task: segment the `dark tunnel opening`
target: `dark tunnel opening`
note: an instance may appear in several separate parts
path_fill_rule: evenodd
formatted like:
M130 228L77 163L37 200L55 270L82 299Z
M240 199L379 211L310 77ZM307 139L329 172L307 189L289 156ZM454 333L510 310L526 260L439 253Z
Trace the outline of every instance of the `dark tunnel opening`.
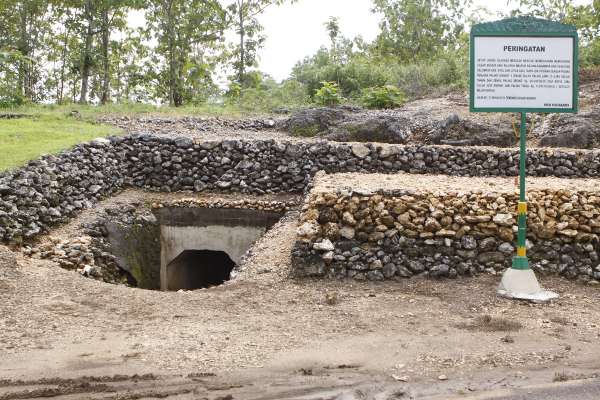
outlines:
M191 290L211 287L222 284L230 279L230 275L235 265L227 253L220 251L198 250L185 250L167 265L167 289L173 291L182 290Z

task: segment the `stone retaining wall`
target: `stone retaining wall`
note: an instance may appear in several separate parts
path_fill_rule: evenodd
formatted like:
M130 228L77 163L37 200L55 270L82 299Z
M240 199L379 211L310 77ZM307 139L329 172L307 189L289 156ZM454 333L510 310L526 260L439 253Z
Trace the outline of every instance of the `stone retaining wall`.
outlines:
M516 175L518 156L517 149L499 149L479 147L394 146L370 144L310 143L229 140L195 143L191 139L182 137L174 139L149 135L135 135L96 140L55 156L47 156L31 162L25 167L0 174L0 240L7 242L18 242L46 231L52 225L66 220L82 209L91 207L94 202L126 187L136 187L165 192L182 190L236 192L261 194L268 193L300 193L307 187L316 171L323 170L329 173L342 172L392 173L402 171L418 174L433 173L461 176L491 176ZM528 174L532 176L594 177L600 176L600 151L576 151L535 149L528 152Z
M444 177L423 181L423 188L392 189L371 191L342 189L330 191L316 190L309 195L304 206L295 246L292 255L294 272L300 276L321 276L367 280L380 280L424 274L433 277L453 277L481 272L498 273L509 267L515 250L517 194L491 190L484 191L469 187L467 178L461 191L436 191L436 182L441 183ZM599 249L600 219L600 191L590 190L591 184L580 190L536 187L528 191L528 255L533 268L539 271L559 274L585 281L600 280ZM336 179L334 175L328 179L339 183L341 187L357 187L342 177Z

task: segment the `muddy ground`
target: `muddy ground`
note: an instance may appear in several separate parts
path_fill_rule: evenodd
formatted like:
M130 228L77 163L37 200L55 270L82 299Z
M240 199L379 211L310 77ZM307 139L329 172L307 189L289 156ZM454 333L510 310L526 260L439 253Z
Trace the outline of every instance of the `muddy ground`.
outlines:
M239 278L219 287L187 292L157 292L103 283L60 268L52 262L32 259L2 246L0 251L0 400L42 397L108 399L166 398L181 399L344 399L463 398L496 390L576 379L597 378L600 371L600 292L597 287L585 286L554 277L541 277L542 285L561 294L560 300L543 306L500 299L494 294L499 275L438 281L416 279L393 282L362 282L315 280L297 280L290 277L290 250L294 240L297 214L292 211L257 243ZM73 226L91 216L84 214L68 225ZM70 230L63 227L49 234L68 234Z

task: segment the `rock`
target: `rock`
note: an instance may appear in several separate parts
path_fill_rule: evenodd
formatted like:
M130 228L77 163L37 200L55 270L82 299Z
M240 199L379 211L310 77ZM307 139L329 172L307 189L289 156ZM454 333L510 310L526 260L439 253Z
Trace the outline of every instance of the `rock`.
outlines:
M507 242L503 242L498 248L498 252L499 251L505 254L511 254L515 251L514 248L512 244Z
M369 266L369 269L374 270L379 270L383 268L382 262L380 260L376 260L372 262L371 262Z
M482 250L491 250L496 249L497 245L497 240L491 237L488 237L483 239L479 242L479 248Z
M383 159L390 157L399 153L399 148L395 146L384 146L380 149L379 154L379 156Z
M327 139L335 141L364 142L391 143L402 144L406 142L411 132L408 128L409 121L405 118L382 114L375 117L363 119L353 119L343 122L331 129L331 133L327 135Z
M343 226L340 230L339 232L340 236L341 236L346 239L354 239L355 235L355 230L351 227L347 226Z
M589 111L584 111L574 115L564 114L553 114L546 117L542 129L540 141L540 145L546 147L592 148L597 144L600 137L600 116L598 115L600 108L596 105Z
M367 279L371 281L381 281L385 278L381 270L370 270L372 271L368 271L366 275Z
M403 266L398 266L397 269L397 275L401 277L408 278L410 278L413 274L410 270Z
M344 211L342 218L343 222L347 224L352 226L356 225L356 221L352 214L350 212L346 211L345 213Z
M393 263L389 263L385 265L384 264L382 271L383 275L388 279L392 278L396 273L397 269L395 265Z
M459 123L460 121L460 117L455 113L451 113L442 123L442 127L447 129L448 128Z
M110 140L109 140L105 138L97 138L93 140L92 139L91 144L96 147L100 147L107 146L111 144Z
M342 108L308 108L295 113L286 120L282 122L280 128L290 133L295 136L306 136L311 137L320 134L328 132L329 127L346 118L346 114Z
M435 232L441 229L441 226L437 220L433 218L429 217L430 218L427 218L424 224L424 226L425 230L431 232Z
M99 192L102 188L101 186L97 185L91 185L88 189L90 193L95 194Z
M333 208L329 207L326 207L319 212L318 222L322 224L324 223L333 222L338 222L339 219L337 214Z
M514 225L514 220L512 215L510 214L496 214L493 218L493 222L499 225L506 226L510 226Z
M297 230L297 235L301 237L308 238L314 237L320 233L320 226L314 221L312 222L307 222L301 225L300 226Z
M502 263L506 260L508 259L505 254L495 251L490 252L480 253L478 257L479 262L486 264L491 262L498 263Z
M360 144L353 144L351 147L352 154L361 159L363 159L369 155L370 154L370 150L367 146Z
M335 255L333 251L328 251L321 256L323 260L327 263L329 263L334 259L334 255Z
M333 251L335 248L331 241L328 239L324 239L324 240L320 242L314 243L313 248L314 249L318 251Z
M477 243L474 237L469 235L464 235L461 239L461 245L464 249L471 250L476 249L477 247Z
M411 271L416 274L423 272L425 270L425 266L420 261L412 260L408 262L408 267L410 270Z
M438 278L444 277L448 276L450 268L447 264L439 264L434 266L429 270L429 274L431 277Z
M4 184L0 184L0 195L6 195L13 194L14 192L14 190L10 187L9 186Z
M578 235L578 231L573 229L566 229L558 231L558 234L569 237L575 237Z
M174 139L174 141L175 145L180 148L188 148L193 146L193 141L191 138L185 137L178 137Z

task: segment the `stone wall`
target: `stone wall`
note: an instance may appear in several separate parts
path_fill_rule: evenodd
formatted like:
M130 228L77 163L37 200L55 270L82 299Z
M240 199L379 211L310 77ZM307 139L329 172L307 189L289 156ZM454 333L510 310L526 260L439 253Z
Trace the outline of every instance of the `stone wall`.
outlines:
M229 140L195 143L190 139L181 137L174 139L149 135L134 135L96 140L55 156L47 156L31 162L25 167L0 174L0 239L5 242L20 242L47 230L54 224L65 221L79 211L90 207L97 201L127 187L135 187L164 192L185 190L254 193L300 193L305 190L315 173L320 170L330 173L343 172L393 173L403 171L416 174L435 173L459 176L492 176L515 175L517 170L518 153L517 149L499 149L479 147L399 146L368 144L315 143ZM536 149L528 152L528 174L532 176L592 177L600 176L600 151L575 151Z
M482 191L479 182L467 178L455 179L448 186L447 177L423 177L420 182L409 176L401 176L394 182L387 182L380 176L347 177L332 175L328 181L353 190L317 187L308 197L304 206L292 259L295 273L300 276L317 276L377 280L426 275L433 277L453 277L481 272L498 273L509 267L515 250L517 196L509 179L489 179L489 186ZM600 191L589 181L551 180L539 178L528 192L528 256L534 269L587 281L600 279L599 250L600 216ZM389 189L363 190L360 183L370 179L379 181Z

